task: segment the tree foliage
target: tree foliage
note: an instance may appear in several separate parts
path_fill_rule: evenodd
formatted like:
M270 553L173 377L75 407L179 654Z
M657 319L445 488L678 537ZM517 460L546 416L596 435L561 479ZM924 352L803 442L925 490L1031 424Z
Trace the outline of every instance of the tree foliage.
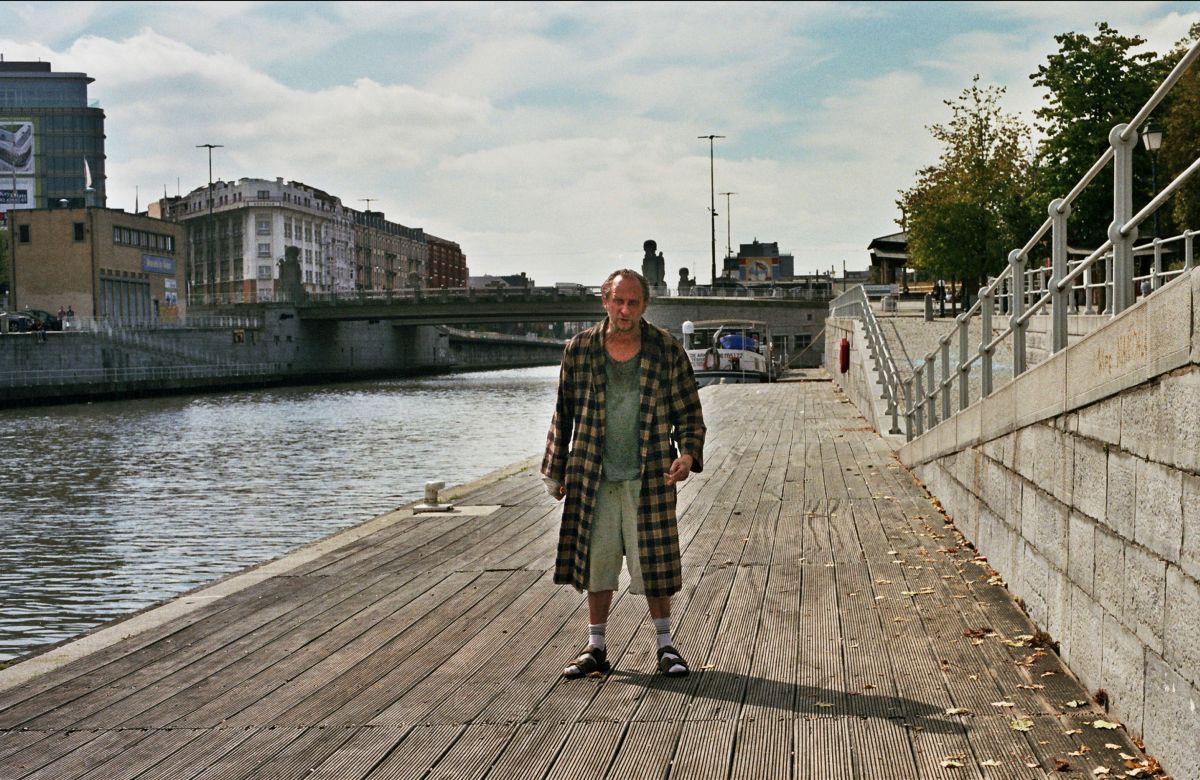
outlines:
M1130 121L1151 95L1170 67L1152 51L1133 52L1147 41L1140 36L1124 36L1102 21L1094 37L1072 32L1054 36L1060 48L1030 77L1035 85L1047 89L1046 102L1034 112L1043 139L1037 147L1038 199L1045 204L1067 194L1109 146L1108 136L1113 126ZM1112 219L1112 173L1100 175L1073 203L1069 232L1072 245L1096 247L1107 238L1107 228ZM1148 154L1134 154L1134 203L1144 203L1151 195L1151 167Z
M989 272L993 274L1002 268L1009 250L1021 244L1036 227L1029 199L1031 178L1030 131L1016 116L1003 113L1000 103L1004 88L991 86L981 88L978 75L957 99L944 101L952 114L948 124L928 127L931 134L943 147L938 163L918 171L915 185L902 193L898 203L905 214L910 263L938 277L963 281L973 291Z
M1169 105L1164 114L1162 124L1164 136L1159 159L1160 187L1186 170L1200 156L1200 65L1193 65L1172 90ZM1184 228L1200 229L1200 177L1194 176L1170 201L1170 214L1177 225ZM1167 65L1173 67L1183 55L1189 45L1200 38L1200 23L1191 27L1189 38L1181 42L1168 58Z

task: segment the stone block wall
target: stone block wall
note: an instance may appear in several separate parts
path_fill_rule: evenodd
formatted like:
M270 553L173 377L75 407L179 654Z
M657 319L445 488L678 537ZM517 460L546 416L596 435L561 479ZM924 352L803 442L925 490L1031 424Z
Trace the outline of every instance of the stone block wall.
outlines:
M1060 643L1063 658L1089 689L1107 691L1112 710L1175 777L1200 778L1200 330L1200 276L1195 273L1162 289L1061 353L1030 370L1007 388L965 410L902 448L900 454L1022 601L1032 619Z

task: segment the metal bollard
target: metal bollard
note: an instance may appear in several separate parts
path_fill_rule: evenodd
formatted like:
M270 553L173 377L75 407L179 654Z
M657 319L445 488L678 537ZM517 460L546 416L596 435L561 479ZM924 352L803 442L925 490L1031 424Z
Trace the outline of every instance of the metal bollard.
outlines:
M445 485L444 481L431 481L425 483L425 498L424 502L413 507L413 513L448 512L454 509L453 504L443 504L439 503L438 494L440 490L444 489Z
M933 321L933 298L931 294L927 293L924 297L924 321L929 322Z

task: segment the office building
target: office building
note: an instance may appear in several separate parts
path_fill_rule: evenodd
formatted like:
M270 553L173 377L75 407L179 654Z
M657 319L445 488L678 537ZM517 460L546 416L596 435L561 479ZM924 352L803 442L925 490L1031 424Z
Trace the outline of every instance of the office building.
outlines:
M0 62L0 212L14 209L104 207L106 203L105 181L104 112L88 100L88 85L94 80L83 73L52 72L50 62Z

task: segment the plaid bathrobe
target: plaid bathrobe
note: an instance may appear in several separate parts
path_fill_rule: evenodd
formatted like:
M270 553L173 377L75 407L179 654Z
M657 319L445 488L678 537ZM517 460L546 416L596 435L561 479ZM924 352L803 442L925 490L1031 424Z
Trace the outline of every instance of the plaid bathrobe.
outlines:
M637 522L639 557L647 597L668 597L682 588L681 558L676 522L676 488L666 483L666 475L679 452L693 456L692 472L703 470L703 447L706 430L694 374L684 348L666 331L642 321L639 366L642 483ZM602 477L602 458L604 447L606 366L604 340L607 319L570 340L563 355L557 401L547 440L541 473L563 484L566 492L553 582L586 589L589 570L589 545L597 493Z

